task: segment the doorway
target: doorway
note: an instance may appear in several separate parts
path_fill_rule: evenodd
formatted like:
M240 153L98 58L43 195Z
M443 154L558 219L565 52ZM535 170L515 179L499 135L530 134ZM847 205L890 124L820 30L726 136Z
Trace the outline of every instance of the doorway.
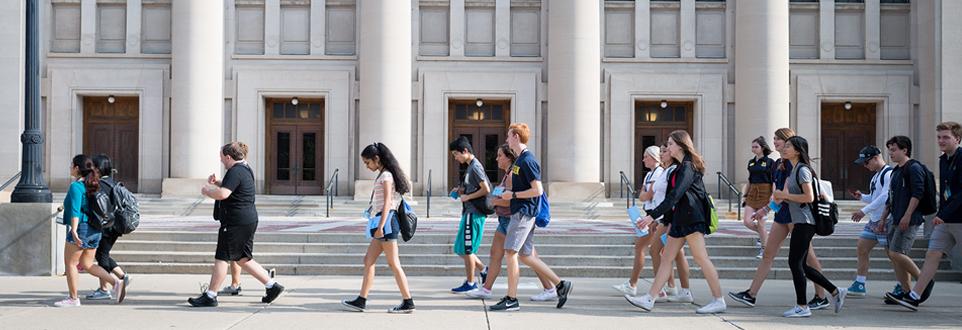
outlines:
M266 138L268 190L269 194L294 195L318 195L322 193L324 180L324 99L271 98L266 100L267 134Z
M875 144L876 138L876 103L849 103L851 107L847 110L844 103L823 103L821 113L821 140L820 179L831 181L835 199L853 199L846 191L858 189L866 192L873 174L862 166L853 163L862 147Z
M637 101L635 105L635 123L634 176L633 181L636 191L640 189L643 184L643 180L649 171L644 165L643 159L645 150L650 146L660 146L664 144L672 131L679 130L686 130L694 140L693 129L693 102Z
M496 186L500 181L505 172L498 168L496 158L498 149L505 141L510 118L510 100L483 100L481 106L477 105L477 100L451 100L449 104L449 142L460 136L466 137L470 142L476 157L484 167L489 180ZM462 181L467 166L457 162L448 154L448 190L452 189Z
M118 97L110 96L108 97L83 97L83 153L92 157L99 154L105 154L109 157L116 172L111 174L117 182L122 182L132 192L138 192L139 124L139 97Z

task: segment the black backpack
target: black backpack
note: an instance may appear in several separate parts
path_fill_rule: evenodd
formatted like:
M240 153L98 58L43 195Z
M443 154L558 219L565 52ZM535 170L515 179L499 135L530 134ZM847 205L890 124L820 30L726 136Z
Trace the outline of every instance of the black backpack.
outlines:
M406 242L411 240L415 234L417 227L417 223L418 219L412 207L402 198L396 211L396 215L399 221L399 231L404 242Z
M923 196L918 205L916 210L925 216L934 214L938 211L937 200L937 190L935 182L934 173L927 168L923 163L913 159L906 165L906 170L910 167L913 162L922 167L924 175L924 187ZM903 172L902 178L905 186L911 189L911 185L909 181L909 176L907 172Z
M96 221L90 221L90 224L101 231L110 230L119 235L128 234L135 230L139 224L139 206L136 198L121 182L115 183L111 183L107 180L103 180L100 182L102 186L95 194L93 199L90 203L90 211L92 218Z
M835 226L838 222L839 213L837 204L834 202L830 202L822 198L820 192L820 182L817 176L810 166L802 163L797 166L806 167L812 172L813 179L812 184L814 196L814 201L808 205L813 216L815 224L815 234L822 236L831 236L834 232ZM798 176L801 168L796 171L795 179L798 186L802 187Z

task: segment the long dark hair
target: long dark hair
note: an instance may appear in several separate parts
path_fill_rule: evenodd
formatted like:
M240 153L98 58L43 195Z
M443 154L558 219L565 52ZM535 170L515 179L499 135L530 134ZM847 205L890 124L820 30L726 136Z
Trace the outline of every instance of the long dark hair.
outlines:
M78 154L72 158L72 166L78 167L80 176L83 180L87 196L92 198L99 189L100 174L96 169L90 157L83 154Z
M502 154L503 154L508 158L510 159L512 163L516 161L517 157L514 152L510 147L508 144L503 144L499 147Z
M795 151L799 153L798 159L799 158L798 162L804 164L808 165L811 170L811 159L809 153L809 148L808 143L806 139L800 136L793 136L786 141ZM814 174L814 170L812 169L812 170Z
M693 142L689 134L683 130L677 130L672 132L669 136L675 144L682 148L686 155L691 157L692 164L695 170L700 173L704 173L705 169L705 164L703 158L694 147Z
M101 178L113 175L113 168L111 159L105 154L98 154L91 159L95 170L98 172Z
M758 137L751 142L756 143L762 148L763 154L766 158L767 157L772 153L772 150L767 143L764 137L765 136L760 136Z
M374 143L365 147L361 153L361 157L365 159L372 160L378 159L382 167L382 171L390 171L393 177L395 191L402 195L408 193L410 190L406 176L402 170L396 158L387 146L381 143Z

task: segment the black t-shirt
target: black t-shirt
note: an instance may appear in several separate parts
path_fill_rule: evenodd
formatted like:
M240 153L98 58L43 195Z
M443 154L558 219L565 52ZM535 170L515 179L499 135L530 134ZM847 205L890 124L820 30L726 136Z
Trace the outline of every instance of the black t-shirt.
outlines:
M773 181L773 170L775 167L775 161L766 156L758 160L754 157L749 160L747 168L749 172L749 183L754 184L771 184Z
M518 157L511 169L512 173L512 191L517 192L525 191L531 189L531 182L537 180L541 181L541 173L540 166L534 158L533 154L529 151L525 149ZM519 214L532 217L537 215L539 211L540 201L540 196L532 198L515 198L510 201L511 214Z
M240 163L233 166L226 173L222 181L221 187L232 191L231 195L226 199L219 201L219 206L220 214L219 218L222 225L244 225L256 223L258 218L255 206L255 183L252 170L245 164Z

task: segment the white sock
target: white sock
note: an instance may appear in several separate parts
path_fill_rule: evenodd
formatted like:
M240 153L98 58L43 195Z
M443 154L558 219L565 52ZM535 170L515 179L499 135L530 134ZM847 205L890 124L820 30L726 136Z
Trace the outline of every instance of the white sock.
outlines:
M543 291L548 292L555 292L556 290L553 286L552 288L546 289Z
M910 296L912 299L919 300L921 299L920 295L913 290L910 292Z
M466 282L468 281L464 282L469 286L471 286L475 285L475 282Z
M207 292L206 290L206 295L212 299L217 297L217 292L209 290Z
M861 283L861 284L865 284L866 280L866 276L858 275L857 275L855 279L855 281Z
M265 284L265 288L269 289L274 287L274 285L276 282L272 279L271 279L266 283Z

